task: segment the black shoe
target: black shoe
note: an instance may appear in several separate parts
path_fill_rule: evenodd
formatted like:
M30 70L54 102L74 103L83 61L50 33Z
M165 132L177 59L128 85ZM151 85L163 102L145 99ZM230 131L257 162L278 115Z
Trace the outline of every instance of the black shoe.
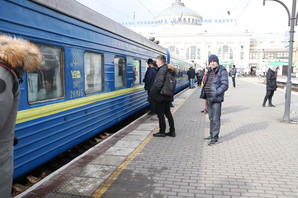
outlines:
M169 132L165 134L166 136L175 137L176 136L175 132Z
M275 105L271 104L269 104L269 107L277 107Z
M213 139L207 144L210 146L217 144L218 141L214 139Z
M266 105L264 104L262 104L262 107L266 107Z
M170 102L170 107L174 107L175 106L171 103Z
M146 115L155 115L155 113L154 112L150 112Z
M152 135L155 137L165 137L167 135L165 133L159 132Z
M213 137L209 136L207 137L205 137L204 140L209 140Z

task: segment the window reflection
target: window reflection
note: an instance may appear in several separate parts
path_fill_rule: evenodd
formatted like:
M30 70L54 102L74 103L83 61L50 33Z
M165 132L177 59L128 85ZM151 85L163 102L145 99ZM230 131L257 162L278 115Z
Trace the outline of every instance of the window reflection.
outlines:
M38 45L43 56L43 60L40 66L36 71L32 72L28 72L27 76L28 96L29 103L46 100L51 99L60 98L64 96L64 92L62 78L62 54L62 50L58 48L49 46L42 45Z
M103 91L103 82L102 63L102 55L99 54L86 52L84 55L84 63L85 83L85 92L86 94Z
M121 88L125 88L126 86L126 63L125 58L121 57L115 57L114 62L114 70L115 84L115 88L117 89Z

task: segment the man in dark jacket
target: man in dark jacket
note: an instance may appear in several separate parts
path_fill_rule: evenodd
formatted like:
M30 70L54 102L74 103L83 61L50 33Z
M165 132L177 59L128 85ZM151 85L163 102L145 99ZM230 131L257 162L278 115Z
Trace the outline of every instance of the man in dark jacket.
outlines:
M213 145L218 142L221 120L220 122L221 112L222 103L224 100L224 93L228 88L229 84L228 75L227 71L225 67L221 65L219 65L219 61L216 55L213 54L209 56L209 62L210 68L205 79L204 85L201 97L207 99L209 119L210 121L210 136L203 139L212 140L207 145Z
M276 106L272 104L272 98L274 94L274 90L275 92L277 88L277 73L278 67L276 66L271 66L271 68L269 68L267 73L266 76L266 82L267 80L266 87L266 94L264 98L264 100L262 106L264 107L266 106L267 98L269 101L269 107L274 107Z
M235 78L236 78L237 70L235 67L235 65L233 65L233 67L231 71L231 75L232 79L233 87L236 87Z
M174 97L172 96L165 96L160 93L161 90L165 82L165 76L167 71L169 71L173 76L177 75L178 71L176 67L172 65L167 65L166 62L166 57L163 55L161 55L156 58L156 63L158 67L158 72L156 76L156 78L152 87L149 94L149 101L151 101L155 102L157 114L159 121L159 125L160 131L152 136L157 137L164 137L166 136L175 137L175 132L174 121L170 108L171 103L174 99ZM166 128L165 117L163 116L166 116L168 120L169 124L169 128L170 128L168 133L165 133Z
M204 73L204 71L200 69L201 70L198 70L197 74L196 72L197 81L197 85L200 86L201 86L201 84L203 79Z
M188 77L190 84L190 88L195 88L194 84L195 78L195 69L192 68L194 67L190 67L188 71L187 72Z
M155 62L150 57L147 62L148 66L147 70L144 77L143 81L145 84L144 89L147 90L148 95L149 97L150 90L153 84L156 77L158 67L157 66ZM156 114L155 105L156 104L152 101L150 102L149 100L150 106L150 113L149 111L148 115L152 115Z

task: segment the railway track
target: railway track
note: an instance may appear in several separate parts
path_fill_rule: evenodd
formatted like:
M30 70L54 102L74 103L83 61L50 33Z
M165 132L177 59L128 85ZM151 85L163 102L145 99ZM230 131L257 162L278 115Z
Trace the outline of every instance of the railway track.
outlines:
M12 190L12 198L20 194L39 182L43 179L57 170L72 160L81 155L88 150L101 142L118 131L146 113L149 109L143 109L122 121L111 127L97 135L74 147L59 155L53 159L23 176L14 180Z

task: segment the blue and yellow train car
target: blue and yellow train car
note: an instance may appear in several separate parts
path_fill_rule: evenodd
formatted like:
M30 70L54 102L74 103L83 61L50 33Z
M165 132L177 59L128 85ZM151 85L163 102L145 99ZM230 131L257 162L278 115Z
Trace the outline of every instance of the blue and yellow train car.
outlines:
M172 55L162 47L73 0L60 1L26 0L2 0L0 8L0 34L6 34L27 39L39 46L43 56L43 61L38 70L30 73L26 73L23 77L24 81L21 87L21 98L16 126L16 135L19 139L19 144L15 146L15 164L14 177L17 178L54 157L117 123L132 114L148 106L147 95L143 87L142 82L147 66L145 61L149 58L154 58L161 54L167 56L169 63ZM186 60L172 58L173 62L182 72L193 63ZM188 86L187 77L181 72L178 77L176 92Z

